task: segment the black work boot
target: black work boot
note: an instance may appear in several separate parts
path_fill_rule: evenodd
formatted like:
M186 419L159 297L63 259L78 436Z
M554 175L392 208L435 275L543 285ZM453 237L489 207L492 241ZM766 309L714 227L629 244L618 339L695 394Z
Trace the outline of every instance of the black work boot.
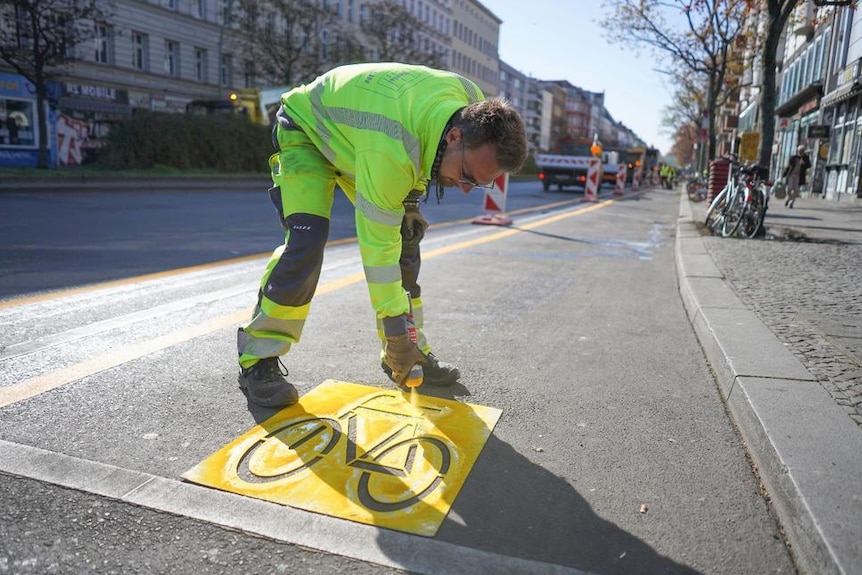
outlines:
M284 378L288 373L286 369L282 370L283 366L277 357L264 358L248 368L241 368L238 380L240 388L250 401L262 407L283 407L291 405L298 401L298 393L294 386Z
M444 362L440 362L431 352L425 355L426 361L423 367L423 384L442 387L453 385L460 377L460 372L458 368L451 364ZM394 382L391 368L383 361L381 361L381 367L388 377Z

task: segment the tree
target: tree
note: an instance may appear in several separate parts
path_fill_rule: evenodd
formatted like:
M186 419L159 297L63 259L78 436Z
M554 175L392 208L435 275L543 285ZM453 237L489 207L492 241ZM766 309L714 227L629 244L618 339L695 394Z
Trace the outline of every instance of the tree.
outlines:
M367 5L368 13L361 18L360 29L364 37L364 44L366 48L366 55L369 59L377 61L396 61L414 64L420 64L437 68L442 67L443 61L442 54L422 47L423 36L429 36L434 33L433 29L414 16L400 4L392 0L383 0L377 3Z
M15 0L0 4L0 60L34 85L36 90L39 143L38 168L48 168L48 125L45 113L49 83L63 73L75 59L77 47L97 36L99 23L108 20L113 8L103 0Z
M751 0L607 0L606 5L614 10L602 21L610 40L636 46L645 45L653 49L662 61L668 61L681 72L700 79L706 87L706 110L708 122L708 152L710 158L714 157L716 146L716 117L718 109L733 90L732 82L736 80L743 65L740 50L734 50L734 42L742 31Z
M249 71L273 84L291 86L310 81L333 65L358 60L360 53L359 45L352 33L342 26L337 10L315 0L239 0L238 5L239 16L238 23L244 42L244 50Z
M700 150L703 144L700 137L706 104L706 92L702 82L697 82L698 78L682 74L671 74L672 80L675 87L671 105L663 108L662 127L674 136L673 154L683 163L696 163L696 170L702 170ZM695 148L694 143L697 143L698 154L695 158L689 151ZM689 158L687 162L684 158Z
M785 26L791 14L798 4L798 0L766 0L766 33L764 38L760 64L762 69L762 84L760 104L762 121L760 145L758 153L759 163L764 166L769 166L771 162L771 156L775 133L776 81L776 61L779 43Z

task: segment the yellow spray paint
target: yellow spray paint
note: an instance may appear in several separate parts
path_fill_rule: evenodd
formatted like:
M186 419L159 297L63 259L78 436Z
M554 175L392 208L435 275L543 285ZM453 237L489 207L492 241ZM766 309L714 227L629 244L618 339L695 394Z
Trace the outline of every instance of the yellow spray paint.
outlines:
M438 530L502 412L496 409L416 394L415 406L398 390L386 390L329 379L289 407L239 437L184 474L184 479L219 489L329 515L431 537Z

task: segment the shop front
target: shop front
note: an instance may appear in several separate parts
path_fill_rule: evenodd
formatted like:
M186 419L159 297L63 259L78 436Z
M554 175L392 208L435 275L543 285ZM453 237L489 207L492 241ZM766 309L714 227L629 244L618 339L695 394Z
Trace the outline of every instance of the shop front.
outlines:
M819 121L822 85L819 81L810 84L776 108L777 122L776 152L773 157L771 173L781 176L792 155L796 154L798 146L804 146L812 164L807 190L819 194L822 186L825 163L816 157L816 152L819 147L819 139L815 137L817 133L812 131L812 126L817 126Z
M860 61L856 60L847 66L840 76L841 82L838 87L824 98L822 104L822 124L829 127L829 140L828 149L819 150L821 156L826 156L825 165L826 169L824 191L826 199L839 199L846 195L862 197L860 189L860 163L862 159L862 87L860 83Z
M107 137L112 127L130 117L132 112L127 91L107 86L68 82L63 82L56 127L58 144L58 159L60 166L65 167L91 163L97 159L99 150L105 145Z
M0 74L0 167L38 167L39 146L38 111L35 86L22 76L9 74ZM49 159L55 156L55 146L48 145ZM49 136L49 143L53 141ZM49 121L49 132L51 126Z

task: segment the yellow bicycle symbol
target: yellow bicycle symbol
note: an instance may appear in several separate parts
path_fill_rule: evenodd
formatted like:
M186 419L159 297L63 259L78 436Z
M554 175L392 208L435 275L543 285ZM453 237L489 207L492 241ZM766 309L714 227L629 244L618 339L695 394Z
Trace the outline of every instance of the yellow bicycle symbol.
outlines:
M413 414L394 410L391 405L392 395L381 393L369 397L361 403L346 409L335 417L307 417L286 421L249 446L240 458L237 470L239 478L249 483L265 483L279 480L312 470L314 466L343 449L344 465L361 471L354 485L344 487L349 491L354 490L359 501L365 508L375 512L397 511L415 504L433 492L442 483L452 464L454 447L440 438L424 433L423 425L427 425L427 419L419 413Z

